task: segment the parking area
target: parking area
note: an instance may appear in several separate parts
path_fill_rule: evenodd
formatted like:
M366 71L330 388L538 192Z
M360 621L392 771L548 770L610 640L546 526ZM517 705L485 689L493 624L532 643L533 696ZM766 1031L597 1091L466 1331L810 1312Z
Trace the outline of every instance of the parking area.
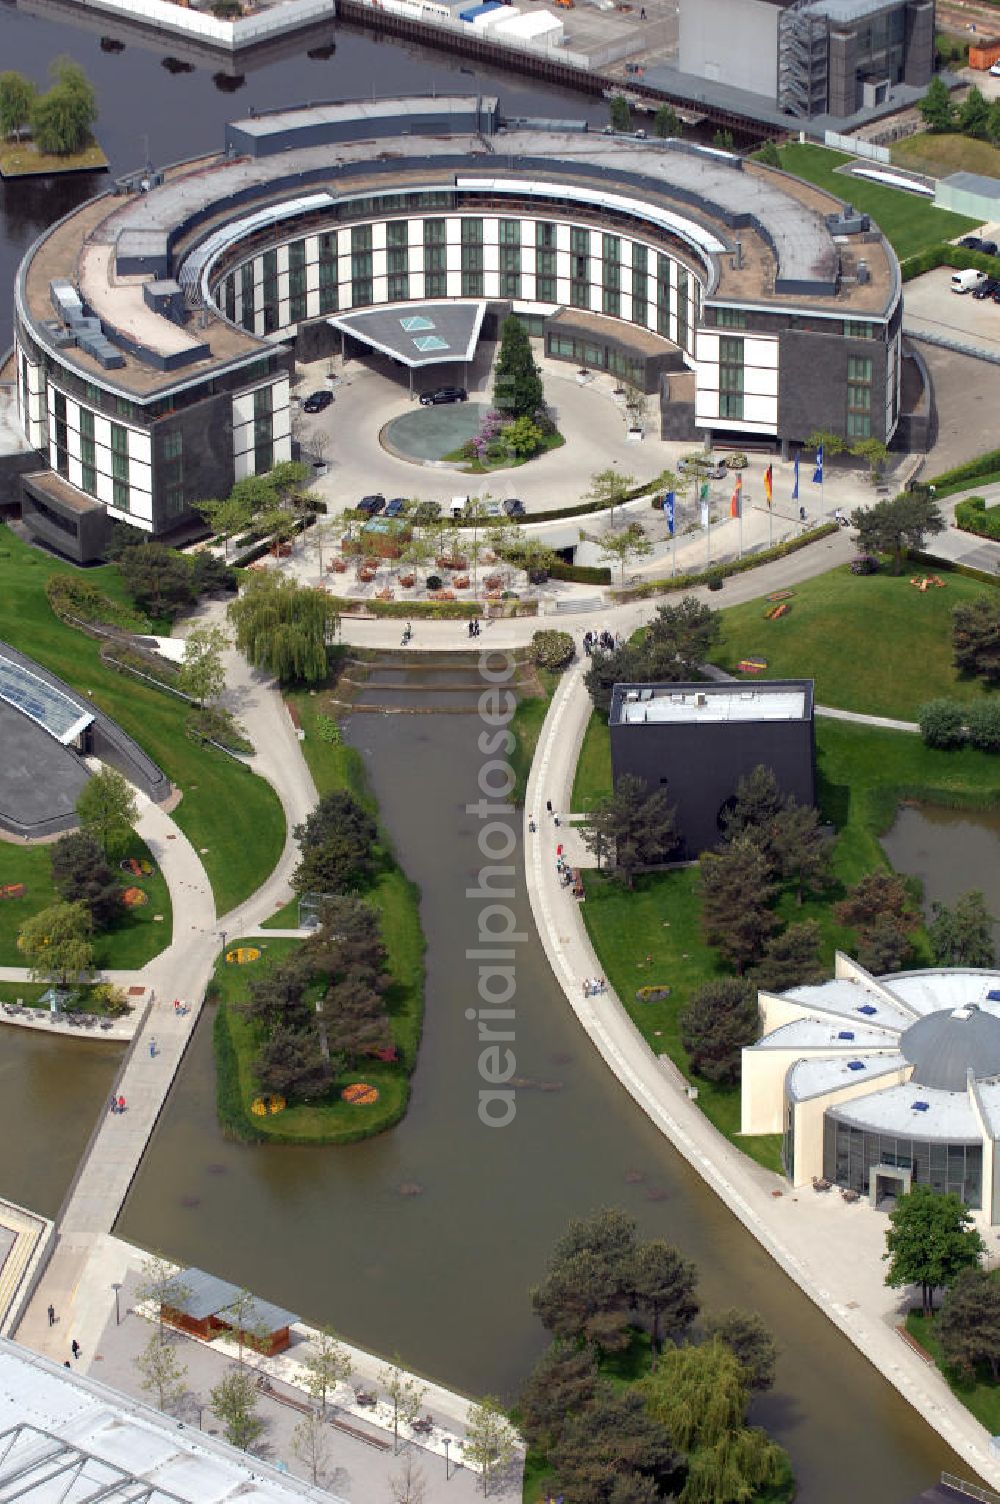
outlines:
M975 299L971 293L959 295L951 291L952 268L942 267L906 283L904 306L904 328L906 333L918 338L922 335L952 340L977 351L1000 357L1000 307L990 299Z

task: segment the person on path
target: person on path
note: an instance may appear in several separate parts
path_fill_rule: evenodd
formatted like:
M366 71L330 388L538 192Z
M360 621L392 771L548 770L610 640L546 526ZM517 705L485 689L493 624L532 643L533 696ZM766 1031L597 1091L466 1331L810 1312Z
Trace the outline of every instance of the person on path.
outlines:
M71 1346L71 1350L74 1360L80 1359L81 1351L80 1345L77 1340L73 1339Z
M157 1055L157 1047L155 1038L150 1040L149 1049L150 1057L153 1058Z
M49 1327L55 1326L56 1316L54 1305L50 1303L47 1311Z
M546 800L546 810L549 815L552 815L553 809L551 800Z
M124 1095L119 1095L117 1102L117 1111L123 1114L126 1110L126 1100Z

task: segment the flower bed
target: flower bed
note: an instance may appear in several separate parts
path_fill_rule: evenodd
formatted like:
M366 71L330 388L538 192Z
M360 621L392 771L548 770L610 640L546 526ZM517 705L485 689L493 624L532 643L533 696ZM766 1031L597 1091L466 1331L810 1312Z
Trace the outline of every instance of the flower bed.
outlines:
M638 1003L654 1003L662 1001L670 996L671 988L667 985L656 986L648 985L638 989L635 994L635 998Z
M789 603L782 603L769 608L765 613L765 619L772 621L778 620L787 614L790 609Z
M465 589L469 588L471 578L467 575L456 575L453 582L456 589Z
M135 886L129 886L122 892L122 901L127 907L132 908L143 906L149 902L149 898L145 891Z
M402 574L398 577L400 586L407 589L413 588L416 582L416 578L414 574Z
M373 1104L378 1101L379 1093L377 1088L365 1082L355 1082L344 1088L340 1094L342 1100L351 1105L364 1106Z

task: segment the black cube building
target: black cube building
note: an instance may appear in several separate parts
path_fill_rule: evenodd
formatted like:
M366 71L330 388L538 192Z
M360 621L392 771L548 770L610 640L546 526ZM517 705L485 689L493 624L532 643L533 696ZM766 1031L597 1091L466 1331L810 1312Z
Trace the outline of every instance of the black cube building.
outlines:
M621 684L614 686L610 714L612 768L615 785L624 774L641 778L652 792L664 787L677 811L677 828L682 840L682 856L692 859L720 841L722 812L734 796L740 779L762 763L773 771L782 792L809 806L815 802L815 776L813 683L810 679L760 682Z

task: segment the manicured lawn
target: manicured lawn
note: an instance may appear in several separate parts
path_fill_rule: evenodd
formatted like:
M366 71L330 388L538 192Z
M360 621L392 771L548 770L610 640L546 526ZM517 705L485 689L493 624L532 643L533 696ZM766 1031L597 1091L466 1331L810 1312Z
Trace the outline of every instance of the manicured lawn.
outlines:
M931 1355L952 1391L961 1402L987 1429L992 1436L1000 1433L1000 1386L991 1380L988 1368L982 1366L974 1378L968 1378L945 1362L936 1335L934 1319L928 1320L918 1311L907 1316L906 1329Z
M971 701L986 693L980 680L959 675L952 664L952 613L956 604L984 595L991 587L953 573L940 573L945 586L921 592L909 582L933 571L906 569L902 575L852 576L847 565L796 586L788 614L775 621L765 620L767 601L754 601L721 611L723 637L711 660L733 673L741 659L760 654L767 661L767 678L813 677L817 702L865 713L915 720L922 703L939 696Z
M297 928L299 923L299 900L296 895L271 916L263 922L262 927L276 929Z
M937 176L942 176L962 170L1000 178L1000 149L987 142L956 133L935 134L928 132L921 132L894 144L891 148L892 161L902 166Z
M516 740L509 760L517 778L511 800L517 807L523 807L532 763L541 729L560 678L559 674L538 670L538 683L543 693L529 693L526 686L520 685L518 703L509 728Z
M571 797L572 813L588 813L598 800L610 792L612 783L610 736L607 720L601 712L594 711L591 715L584 737L577 765Z
M819 146L794 143L779 149L783 169L819 186L872 216L902 260L928 247L953 239L976 228L977 222L964 216L934 208L918 196L836 172L836 168L851 160L850 156Z
M121 888L136 885L148 894L148 904L129 909L123 903L120 921L115 926L95 936L95 963L100 968L139 969L169 945L172 932L172 911L166 882L158 870L141 880L121 873ZM24 921L58 899L51 877L51 845L25 846L0 840L0 886L23 883L26 889L24 897L0 901L0 965L18 966L26 964L16 945L18 932ZM150 856L145 844L135 837L126 854L138 858Z
M689 1061L680 1039L679 1017L692 993L710 979L727 973L714 951L701 941L696 867L639 876L631 893L615 880L590 871L583 873L587 897L582 907L584 921L609 982L655 1053L666 1053L690 1079ZM780 1171L780 1135L739 1138L740 1103L739 1089L698 1080L699 1104L711 1122L762 1165ZM663 1002L647 1003L636 1001L636 990L646 985L671 987L671 995Z
M220 917L251 894L263 882L279 858L284 840L284 818L278 798L268 784L227 756L188 740L184 728L186 709L181 701L110 669L99 660L99 643L56 619L44 595L44 581L53 573L72 568L25 544L7 528L0 531L0 637L31 656L85 694L122 725L158 763L184 795L173 816L201 856L213 888ZM114 599L127 600L118 572L112 565L87 571L87 578Z

